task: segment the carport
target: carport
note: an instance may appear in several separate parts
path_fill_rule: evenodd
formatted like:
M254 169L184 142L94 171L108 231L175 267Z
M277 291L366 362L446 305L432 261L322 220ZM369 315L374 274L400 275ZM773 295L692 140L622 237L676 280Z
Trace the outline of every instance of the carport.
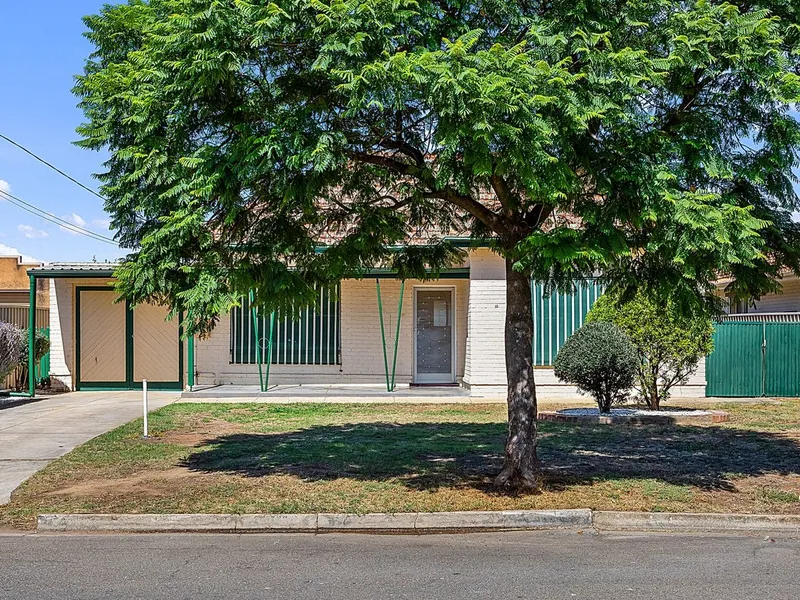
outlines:
M120 299L113 286L115 263L55 263L30 270L30 315L35 314L36 303L35 290L37 279L50 279L51 376L70 390L120 390L141 388L143 380L147 380L150 388L164 390L182 390L184 380L184 344L181 340L180 319L167 320L169 308L153 304L143 304L135 307L128 301ZM30 377L28 394L33 396L35 392L35 379ZM32 336L29 340L29 355L34 352Z

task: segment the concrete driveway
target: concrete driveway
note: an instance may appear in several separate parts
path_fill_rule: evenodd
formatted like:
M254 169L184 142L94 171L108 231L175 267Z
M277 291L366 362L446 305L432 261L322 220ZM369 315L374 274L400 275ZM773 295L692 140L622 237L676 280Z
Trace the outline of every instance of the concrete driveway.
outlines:
M141 392L119 392L76 392L46 398L34 402L0 409L0 505L9 502L12 491L33 474L53 460L67 453L77 446L107 431L142 415L142 403ZM149 397L150 410L154 410L176 401L180 393L150 392Z

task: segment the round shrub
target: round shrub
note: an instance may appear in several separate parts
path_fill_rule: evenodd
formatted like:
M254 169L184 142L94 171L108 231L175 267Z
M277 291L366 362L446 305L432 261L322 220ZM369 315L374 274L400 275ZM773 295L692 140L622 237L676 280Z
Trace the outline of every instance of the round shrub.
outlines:
M613 405L625 401L634 382L639 362L634 346L624 332L612 323L606 322L586 323L572 335L561 348L554 362L555 376L564 381L576 385L581 392L592 396L596 401L601 413L608 413Z

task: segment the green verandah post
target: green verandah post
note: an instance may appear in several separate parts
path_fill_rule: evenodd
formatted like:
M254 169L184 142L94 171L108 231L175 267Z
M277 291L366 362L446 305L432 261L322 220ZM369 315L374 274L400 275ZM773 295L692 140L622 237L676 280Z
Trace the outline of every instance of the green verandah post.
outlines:
M35 276L31 275L29 277L30 284L29 301L28 332L28 366L29 394L32 399L35 396L36 382L35 341L36 337L36 305L37 305Z
M392 392L395 388L396 366L399 343L400 322L401 318L404 294L405 280L401 281L399 302L398 303L398 311L394 344L394 350L391 374L391 380L388 365L388 356L386 344L386 340L381 292L380 279L376 277L376 288L379 312L382 342L382 346L384 358L385 374L387 391Z
M258 311L254 304L254 292L251 290L249 294L249 298L254 326L256 341L256 359L258 366L259 373L260 391L264 392L268 391L270 370L272 355L275 313L273 310L270 315L269 334L267 342L267 352L266 373L263 372L262 365L262 354Z
M187 340L187 355L188 363L187 382L189 391L192 391L195 384L195 358L194 354L195 346L195 339L194 335L190 335Z

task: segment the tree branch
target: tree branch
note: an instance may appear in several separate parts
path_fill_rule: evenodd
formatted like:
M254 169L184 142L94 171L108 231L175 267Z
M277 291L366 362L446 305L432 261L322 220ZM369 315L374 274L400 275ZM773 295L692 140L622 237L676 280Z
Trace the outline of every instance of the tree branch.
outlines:
M500 203L507 215L510 215L513 211L515 203L514 200L513 195L505 179L499 175L493 173L490 178L491 185Z
M416 178L430 190L422 195L428 198L437 198L450 203L464 210L479 220L491 230L501 236L507 236L509 230L501 217L479 202L467 195L460 194L448 186L440 189L437 185L433 176L427 169L399 161L391 157L357 152L352 152L348 154L353 160L382 167L400 174Z

